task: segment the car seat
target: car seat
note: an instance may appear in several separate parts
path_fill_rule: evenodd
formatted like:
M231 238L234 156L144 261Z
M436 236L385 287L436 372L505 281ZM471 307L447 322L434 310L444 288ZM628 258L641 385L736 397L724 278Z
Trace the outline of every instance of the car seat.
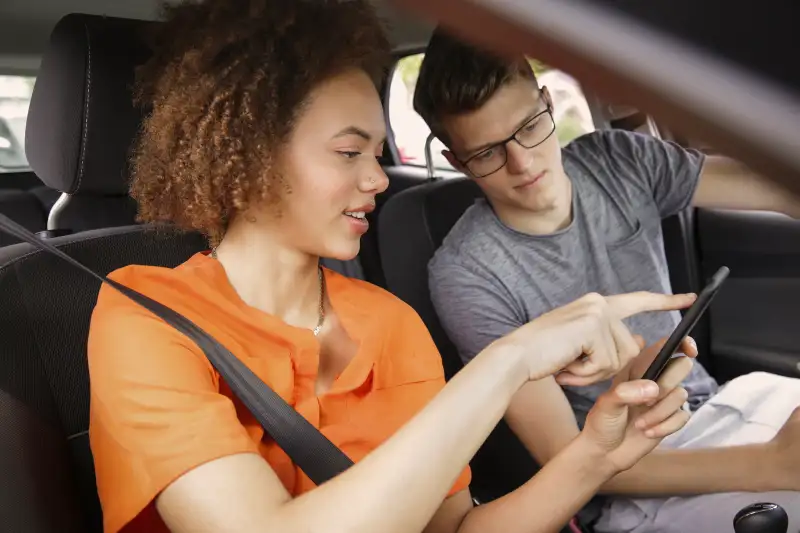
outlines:
M100 284L60 260L23 243L0 249L0 292L4 299L0 311L0 481L0 522L5 530L32 533L102 532L102 517L96 493L93 465L88 439L89 390L86 345L90 317ZM50 186L63 192L60 210L50 216L59 228L80 229L133 221L133 202L127 198L127 151L138 126L131 111L129 85L135 67L147 54L136 33L148 23L95 16L68 15L57 24L44 55L31 106L27 137L30 163L36 173ZM174 267L208 246L198 234L157 231L144 224L86 231L52 238L52 244L102 274L133 263Z

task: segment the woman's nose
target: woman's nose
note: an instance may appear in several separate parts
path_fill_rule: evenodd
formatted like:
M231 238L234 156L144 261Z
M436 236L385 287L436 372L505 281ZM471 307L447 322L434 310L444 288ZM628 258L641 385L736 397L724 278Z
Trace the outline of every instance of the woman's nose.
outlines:
M372 192L376 194L382 193L388 188L389 182L389 178L379 164L376 164L376 168L370 170L365 180L362 180L362 190Z

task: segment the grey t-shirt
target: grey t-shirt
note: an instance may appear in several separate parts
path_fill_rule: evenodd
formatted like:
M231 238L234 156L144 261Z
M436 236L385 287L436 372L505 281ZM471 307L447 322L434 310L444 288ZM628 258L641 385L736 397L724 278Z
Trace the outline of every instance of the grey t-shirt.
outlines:
M690 205L704 158L703 154L642 134L617 129L585 134L562 149L564 168L573 185L573 219L567 228L550 235L533 236L515 231L502 223L484 198L476 201L455 225L429 264L429 282L432 300L444 328L466 363L494 340L542 314L591 292L609 295L635 291L671 292L660 221ZM628 327L651 343L670 334L681 317L676 311L641 314L626 320ZM564 388L581 427L594 401L611 385L608 381L590 386ZM697 408L716 392L718 385L698 363L683 384L689 390L691 407Z

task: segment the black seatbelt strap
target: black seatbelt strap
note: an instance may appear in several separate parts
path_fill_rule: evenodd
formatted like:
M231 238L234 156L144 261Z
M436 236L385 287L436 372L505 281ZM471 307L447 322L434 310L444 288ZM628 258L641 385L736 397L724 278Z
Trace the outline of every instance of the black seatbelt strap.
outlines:
M205 354L212 365L274 441L311 480L318 485L334 477L352 465L353 461L275 392L235 356L207 333L187 318L168 307L136 291L93 271L50 244L38 238L32 233L4 215L0 214L0 229L44 251L50 252L97 279L111 286L135 302L144 307L195 342Z

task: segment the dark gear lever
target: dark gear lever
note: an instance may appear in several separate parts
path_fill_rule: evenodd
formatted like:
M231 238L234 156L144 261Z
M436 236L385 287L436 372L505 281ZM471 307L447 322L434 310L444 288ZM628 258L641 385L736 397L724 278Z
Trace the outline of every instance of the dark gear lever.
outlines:
M782 507L776 504L770 503L756 503L742 509L737 514L733 520L735 533L787 533L788 529L788 515Z

